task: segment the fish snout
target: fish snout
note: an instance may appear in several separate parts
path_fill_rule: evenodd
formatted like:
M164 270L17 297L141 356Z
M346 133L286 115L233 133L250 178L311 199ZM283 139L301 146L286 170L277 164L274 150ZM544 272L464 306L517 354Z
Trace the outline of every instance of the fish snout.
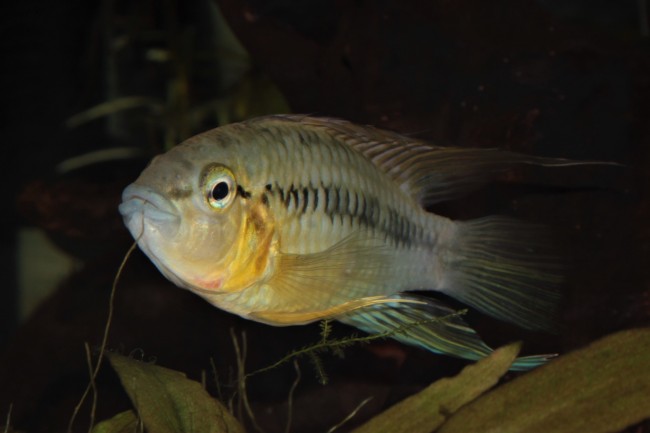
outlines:
M180 222L180 214L174 203L163 195L151 188L144 186L135 184L131 184L123 191L122 198L122 202L119 206L119 211L124 219L125 223L135 237L136 232L142 232L145 224L154 224L160 229L164 227L166 232L177 229Z

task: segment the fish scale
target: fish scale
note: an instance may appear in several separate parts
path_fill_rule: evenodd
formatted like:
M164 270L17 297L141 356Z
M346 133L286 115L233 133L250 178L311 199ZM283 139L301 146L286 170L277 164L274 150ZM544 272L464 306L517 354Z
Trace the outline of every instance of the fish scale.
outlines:
M305 179L285 180L283 185L277 178L271 184L275 186L269 192L272 196L277 192L280 201L269 200L272 206L283 204L287 214L276 210L275 214L280 226L287 227L284 233L280 237L288 252L307 253L311 251L303 240L292 242L295 237L289 234L303 231L292 225L310 225L320 227L321 231L310 231L310 240L314 245L313 251L322 251L349 235L353 231L360 228L369 229L372 235L377 231L395 244L404 247L416 243L427 243L431 248L433 241L430 236L423 236L427 231L424 226L427 218L432 218L430 214L423 218L419 207L412 206L408 207L402 204L403 197L393 191L394 185L383 185L386 191L383 195L367 186L379 184L376 179L363 177L363 165L355 166L355 162L366 162L343 146L328 146L326 151L314 146L310 147L303 135L288 135L274 147L282 151L275 161L281 160L284 155L301 154L301 163L306 166L304 171L310 173L318 173L319 189L310 184L293 184ZM309 197L305 202L305 196L323 198L312 214L306 211L309 207ZM358 184L364 185L372 193L362 193L343 186ZM304 218L325 219L316 224L311 221L305 222ZM314 160L318 157L322 158L322 163L316 170ZM327 173L321 167L331 166L339 168ZM283 136L283 130L277 130L272 136ZM390 202L397 204L390 207L379 204ZM288 167L282 167L276 173L284 173ZM406 209L411 209L413 215L406 215ZM273 151L273 146L268 146L268 151ZM329 217L329 224L325 223Z
M425 229L419 224L406 217L392 206L382 210L378 204L378 200L342 187L324 186L317 188L312 186L296 187L291 185L288 193L278 185L275 189L267 189L263 194L270 206L284 206L286 214L278 223L284 227L289 227L293 224L306 225L310 227L317 227L313 220L318 220L322 236L315 236L315 231L309 230L312 238L328 238L327 243L321 243L314 247L314 251L321 251L336 242L337 238L332 238L331 233L345 234L360 229L368 229L371 234L378 233L382 235L384 240L389 241L395 246L408 247L414 244L426 244L433 248L433 239L423 234ZM307 250L291 251L291 243L286 243L287 251L307 253ZM287 240L295 237L283 233L279 238ZM277 200L268 199L268 196L274 197L277 193ZM301 240L298 247L305 245ZM275 212L279 217L283 213Z

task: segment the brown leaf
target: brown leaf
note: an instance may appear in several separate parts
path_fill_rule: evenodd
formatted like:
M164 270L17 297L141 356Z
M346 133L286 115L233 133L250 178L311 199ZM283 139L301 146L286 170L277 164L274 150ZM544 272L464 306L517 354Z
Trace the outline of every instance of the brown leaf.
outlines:
M244 429L222 404L210 396L199 383L188 379L182 373L115 354L108 354L108 359L120 378L121 382L135 407L146 431L160 433L187 433L194 432L217 433L244 433Z
M514 343L497 350L488 357L474 364L467 367L456 377L442 379L434 383L419 393L404 400L378 415L354 431L354 433L379 433L383 432L400 433L429 433L442 425L449 416L496 384L500 377L506 373L520 350L520 343Z
M499 388L461 409L440 429L439 433L497 432L502 433L580 433L584 432L597 433L616 432L650 417L650 328L640 328L617 333L604 338L585 348L562 357Z

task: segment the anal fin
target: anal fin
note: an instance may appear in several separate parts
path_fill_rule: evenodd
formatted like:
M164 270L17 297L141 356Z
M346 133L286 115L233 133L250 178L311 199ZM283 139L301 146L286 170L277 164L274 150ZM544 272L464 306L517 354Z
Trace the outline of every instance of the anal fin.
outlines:
M470 360L478 360L488 355L493 351L480 337L460 316L456 311L433 299L414 295L394 295L385 299L393 301L360 308L337 318L341 322L358 328L372 334L391 333L390 337L405 344L417 346L435 353L448 355ZM556 355L546 354L517 358L511 366L511 370L518 371L528 370L544 363Z

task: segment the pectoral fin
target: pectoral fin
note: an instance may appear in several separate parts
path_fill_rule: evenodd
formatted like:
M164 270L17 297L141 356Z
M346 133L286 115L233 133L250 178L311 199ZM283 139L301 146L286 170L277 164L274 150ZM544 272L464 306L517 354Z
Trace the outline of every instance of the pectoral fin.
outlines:
M269 323L286 325L306 323L335 316L367 306L383 302L382 274L386 273L390 263L390 250L384 247L381 242L367 237L365 232L360 232L342 240L326 250L318 253L308 254L278 254L275 275L266 283L266 289L274 302L267 310L250 312L250 317Z

